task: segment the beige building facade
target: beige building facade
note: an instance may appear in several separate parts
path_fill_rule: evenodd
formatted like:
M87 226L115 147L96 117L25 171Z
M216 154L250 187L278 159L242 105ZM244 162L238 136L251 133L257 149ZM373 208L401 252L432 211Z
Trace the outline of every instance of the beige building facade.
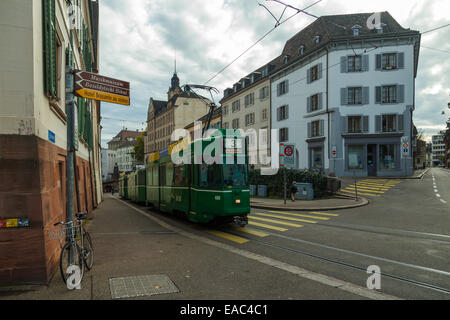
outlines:
M225 129L242 129L249 136L249 145L255 148L249 148L249 161L257 170L269 160L265 158L270 156L270 130L271 126L270 111L271 106L270 87L270 80L263 67L257 70L233 85L233 87L229 88L224 91L224 97L221 101L222 109L222 127ZM252 130L255 130L256 136L248 133Z

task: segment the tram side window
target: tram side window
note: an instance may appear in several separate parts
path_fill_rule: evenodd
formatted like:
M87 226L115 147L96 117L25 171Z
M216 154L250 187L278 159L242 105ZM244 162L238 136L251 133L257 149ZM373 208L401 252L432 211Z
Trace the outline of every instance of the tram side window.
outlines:
M164 164L162 167L161 165L159 169L160 173L160 186L165 186L166 184L166 167Z
M222 172L221 167L223 166L216 164L209 165L205 164L201 164L203 165L199 165L199 185L202 187L221 187L222 185Z
M184 165L180 165L175 167L174 176L174 186L184 186L185 184L185 167Z
M174 165L172 164L168 164L166 167L166 184L164 185L171 186L173 182Z

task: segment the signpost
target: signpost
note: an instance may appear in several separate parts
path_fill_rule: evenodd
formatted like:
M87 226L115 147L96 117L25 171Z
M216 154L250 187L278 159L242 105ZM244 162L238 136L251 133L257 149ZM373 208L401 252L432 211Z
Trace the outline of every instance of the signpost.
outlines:
M407 136L403 137L402 137L401 141L401 145L402 157L408 157L410 155L409 148L409 137Z
M89 99L130 106L130 86L129 82L119 80L102 76L97 74L84 71L76 70L75 73L75 95Z
M286 173L286 169L292 169L296 168L295 148L295 144L280 144L280 167L283 168L284 176L284 202L286 205L287 193L287 186Z

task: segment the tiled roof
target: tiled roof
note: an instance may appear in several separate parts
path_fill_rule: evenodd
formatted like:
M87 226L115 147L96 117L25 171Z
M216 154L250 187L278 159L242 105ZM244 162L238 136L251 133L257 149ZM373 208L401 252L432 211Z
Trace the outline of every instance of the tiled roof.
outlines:
M153 100L153 104L155 111L155 117L164 112L167 110L167 106L168 102L167 101Z

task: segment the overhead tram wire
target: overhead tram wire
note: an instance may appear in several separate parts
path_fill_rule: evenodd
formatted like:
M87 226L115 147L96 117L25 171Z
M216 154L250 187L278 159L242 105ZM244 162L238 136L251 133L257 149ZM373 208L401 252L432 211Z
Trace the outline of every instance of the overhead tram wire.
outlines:
M450 26L450 23L436 28L420 33L422 34L422 35L427 33L435 31L446 27Z
M294 9L298 11L289 17L284 20L280 22L277 19L277 22L273 28L272 28L254 43L240 54L240 55L233 60L224 67L212 77L203 84L204 85L208 84L210 82L214 79L233 64L235 62L260 42L271 33L279 26L286 22L295 16L300 13L304 13L310 15L311 15L304 10L306 10L313 6L322 1L323 0L319 0L314 3L310 5L303 9Z

